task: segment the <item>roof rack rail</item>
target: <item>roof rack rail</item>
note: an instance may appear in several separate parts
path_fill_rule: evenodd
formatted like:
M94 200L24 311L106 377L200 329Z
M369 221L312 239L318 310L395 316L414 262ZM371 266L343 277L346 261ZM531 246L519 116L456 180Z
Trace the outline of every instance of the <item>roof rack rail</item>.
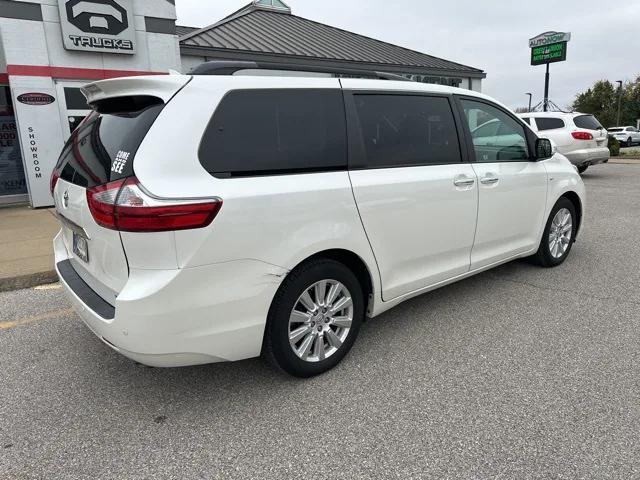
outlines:
M400 75L389 73L373 71L314 66L308 66L310 65L270 62L238 61L209 61L203 63L191 70L190 75L232 75L239 71L248 70L266 70L319 73L333 74L337 77L358 78L369 78L386 80L407 81L413 81Z

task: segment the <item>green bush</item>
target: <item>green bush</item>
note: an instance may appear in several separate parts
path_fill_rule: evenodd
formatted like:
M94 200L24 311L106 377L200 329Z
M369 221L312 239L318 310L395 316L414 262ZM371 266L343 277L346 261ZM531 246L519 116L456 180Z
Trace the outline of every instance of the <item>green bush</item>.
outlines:
M608 147L612 156L615 157L619 156L620 152L620 149L621 145L619 141L613 137L609 137L608 142Z

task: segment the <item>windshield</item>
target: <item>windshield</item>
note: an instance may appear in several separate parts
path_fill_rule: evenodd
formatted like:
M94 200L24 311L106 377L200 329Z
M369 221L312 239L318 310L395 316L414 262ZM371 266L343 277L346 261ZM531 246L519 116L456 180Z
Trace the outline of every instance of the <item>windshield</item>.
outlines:
M625 129L621 128L611 128L607 131L612 132L621 132Z

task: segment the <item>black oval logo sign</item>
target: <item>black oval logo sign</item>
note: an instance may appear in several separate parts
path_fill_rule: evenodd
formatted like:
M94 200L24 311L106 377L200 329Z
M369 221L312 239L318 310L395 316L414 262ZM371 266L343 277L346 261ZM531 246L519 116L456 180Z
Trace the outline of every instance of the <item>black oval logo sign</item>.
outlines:
M51 103L55 102L55 98L49 94L43 93L39 93L36 92L32 93L27 93L19 95L17 98L18 101L24 104L38 106L51 104Z

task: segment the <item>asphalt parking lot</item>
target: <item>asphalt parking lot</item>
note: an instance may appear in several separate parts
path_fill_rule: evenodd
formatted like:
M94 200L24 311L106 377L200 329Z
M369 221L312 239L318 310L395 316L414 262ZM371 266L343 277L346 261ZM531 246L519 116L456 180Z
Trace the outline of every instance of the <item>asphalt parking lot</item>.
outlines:
M257 359L237 363L165 370L142 367L110 351L81 324L58 288L0 293L0 479L287 478L566 478L640 478L640 165L605 165L590 168L584 176L588 191L588 213L585 227L568 261L557 269L545 270L520 261L417 298L365 324L353 350L340 367L323 376L303 381L282 376Z

